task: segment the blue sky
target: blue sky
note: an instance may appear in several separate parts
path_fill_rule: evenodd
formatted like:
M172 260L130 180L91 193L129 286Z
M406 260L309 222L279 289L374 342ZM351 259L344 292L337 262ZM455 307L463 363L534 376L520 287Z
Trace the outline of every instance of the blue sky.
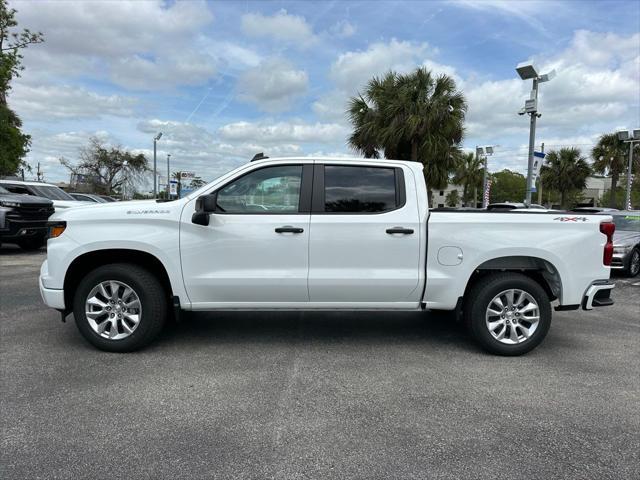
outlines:
M538 141L550 148L562 145L578 145L586 154L601 132L640 127L640 2L471 1L330 2L164 2L160 1L116 2L9 2L17 11L21 26L42 31L47 41L26 51L24 76L15 82L9 101L23 119L25 128L34 138L29 160L33 165L40 161L48 181L61 181L69 177L57 160L61 155L74 161L90 135L150 155L153 135L160 130L165 134L158 145L161 160L170 152L175 169L193 170L208 180L240 164L260 150L269 155L350 155L345 139L350 129L343 112L347 101L370 77L390 70L408 71L422 65L453 76L469 101L465 149L488 144L499 144L489 168L525 170L528 119L517 115L531 87L518 79L513 68L518 62L531 59L543 69L557 68L558 77L542 86Z

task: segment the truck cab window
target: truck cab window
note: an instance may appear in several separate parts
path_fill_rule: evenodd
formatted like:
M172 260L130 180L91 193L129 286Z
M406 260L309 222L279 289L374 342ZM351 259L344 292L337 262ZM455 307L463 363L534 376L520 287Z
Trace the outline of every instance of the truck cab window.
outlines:
M326 165L324 169L325 175L324 181L325 189L325 212L344 212L348 213L369 212L382 212L396 209L397 204L395 169L392 168Z
M302 172L302 165L286 165L264 168L253 171L232 182L218 191L217 205L225 213L247 214L274 213L298 213Z

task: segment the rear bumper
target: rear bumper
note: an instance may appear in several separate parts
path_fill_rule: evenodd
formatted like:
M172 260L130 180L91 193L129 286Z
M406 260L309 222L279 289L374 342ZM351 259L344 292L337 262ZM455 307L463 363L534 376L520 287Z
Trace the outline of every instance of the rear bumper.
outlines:
M595 283L590 286L585 293L582 303L582 308L585 310L590 310L595 307L608 306L613 305L614 301L611 297L611 291L616 285L607 281L608 282Z

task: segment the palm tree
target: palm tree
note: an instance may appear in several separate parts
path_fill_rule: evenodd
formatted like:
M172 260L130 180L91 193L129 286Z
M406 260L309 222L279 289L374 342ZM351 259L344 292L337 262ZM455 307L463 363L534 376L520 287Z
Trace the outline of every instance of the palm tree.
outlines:
M616 208L616 198L615 193L619 178L621 173L625 172L626 162L625 160L628 150L624 142L619 139L616 133L602 135L596 145L592 150L591 155L593 159L593 170L600 174L607 175L611 175L611 187L609 201L612 208Z
M473 206L477 206L477 192L482 183L484 172L484 164L481 159L472 153L467 153L460 156L457 162L456 169L453 178L453 182L463 186L463 194L462 201L466 204L470 199L470 194L473 190Z
M446 75L434 76L424 67L407 74L388 73L381 78L375 77L367 84L364 94L350 99L347 113L354 129L349 139L350 146L367 157L378 157L382 152L386 158L419 161L425 165L424 173L431 197L431 189L444 189L448 183L449 176L454 167L464 132L463 126L467 105L462 93L456 90L455 80Z
M585 188L587 178L591 173L591 169L585 158L581 156L580 149L573 148L563 148L558 151L552 151L547 154L545 164L541 170L541 175L543 180L543 184L551 190L559 192L561 197L561 207L566 208L567 194Z

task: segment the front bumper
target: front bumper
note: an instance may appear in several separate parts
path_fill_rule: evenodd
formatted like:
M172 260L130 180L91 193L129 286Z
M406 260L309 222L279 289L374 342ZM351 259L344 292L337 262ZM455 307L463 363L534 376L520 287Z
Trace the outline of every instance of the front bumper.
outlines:
M585 310L590 310L595 307L608 306L615 304L611 297L611 291L616 285L607 281L592 284L585 293L582 303L582 308Z
M4 228L0 229L0 237L5 241L19 240L21 239L33 237L45 237L48 232L48 227L46 226L46 222L21 221L10 219L12 220L7 221Z
M43 275L46 271L46 260L42 266L40 275L39 280L39 288L42 299L45 304L50 307L60 310L65 310L64 289L56 289L46 288L43 283Z

